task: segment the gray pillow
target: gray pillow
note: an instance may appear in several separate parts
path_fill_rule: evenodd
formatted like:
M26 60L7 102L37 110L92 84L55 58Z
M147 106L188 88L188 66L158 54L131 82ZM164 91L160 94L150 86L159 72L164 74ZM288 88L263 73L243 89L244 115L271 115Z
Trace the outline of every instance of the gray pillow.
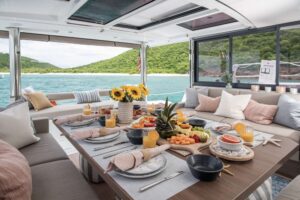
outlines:
M186 96L185 107L188 108L194 108L198 106L199 105L198 96L199 93L204 95L208 96L208 88L206 87L202 88L187 88L186 90L186 94L185 92Z
M275 123L279 124L292 128L296 130L300 130L300 102L287 95L281 95L281 97L279 99L278 106L278 110L274 120Z
M85 103L99 102L101 101L100 96L99 90L90 90L92 91L88 91L74 92L74 94L75 98L78 104Z

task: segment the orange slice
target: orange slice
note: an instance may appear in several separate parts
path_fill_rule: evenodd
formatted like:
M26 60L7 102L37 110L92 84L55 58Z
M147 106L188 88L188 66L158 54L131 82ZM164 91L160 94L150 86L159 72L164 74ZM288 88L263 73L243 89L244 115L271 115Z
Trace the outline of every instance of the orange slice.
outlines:
M235 122L232 126L233 126L233 129L235 129L237 133L241 135L245 134L246 130L246 124L242 123L244 122L239 121Z

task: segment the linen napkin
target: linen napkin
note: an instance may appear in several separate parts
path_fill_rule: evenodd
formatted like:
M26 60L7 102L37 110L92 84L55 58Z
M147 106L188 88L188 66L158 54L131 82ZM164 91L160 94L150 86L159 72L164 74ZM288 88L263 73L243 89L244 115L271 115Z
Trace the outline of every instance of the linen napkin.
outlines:
M122 126L124 127L106 128L107 127L95 128L78 131L74 131L70 136L71 137L75 140L79 140L89 138L93 138L100 137L112 134L125 129L128 127Z
M136 150L126 153L119 154L113 157L110 162L105 172L106 173L115 169L120 169L118 170L126 171L137 167L143 163L154 157L158 155L164 151L170 148L170 144L165 144L160 146L152 148L146 149L142 149Z
M70 123L80 121L96 118L97 118L101 116L98 114L86 115L78 114L80 115L75 115L60 117L53 120L55 124L60 125L64 124L65 123Z

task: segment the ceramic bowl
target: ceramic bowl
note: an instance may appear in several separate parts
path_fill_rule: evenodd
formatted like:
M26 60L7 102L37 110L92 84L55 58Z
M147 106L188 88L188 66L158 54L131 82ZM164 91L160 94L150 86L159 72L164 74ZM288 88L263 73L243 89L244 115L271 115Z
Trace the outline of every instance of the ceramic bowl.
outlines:
M205 120L197 119L189 119L188 122L191 126L196 127L200 127L204 128L206 124L206 121Z
M225 142L220 138L223 136L218 136L217 139L218 144L222 149L227 150L234 151L238 151L242 148L243 144L242 140L240 138L240 142L238 143L231 143Z
M192 155L188 157L186 161L191 172L194 177L202 181L212 181L216 180L219 174L223 169L223 164L221 160L210 155L198 154L194 155Z
M141 129L129 129L127 133L127 136L130 142L135 145L142 145L143 143L143 130Z
M104 116L100 116L98 119L99 124L104 127L105 125L106 117Z

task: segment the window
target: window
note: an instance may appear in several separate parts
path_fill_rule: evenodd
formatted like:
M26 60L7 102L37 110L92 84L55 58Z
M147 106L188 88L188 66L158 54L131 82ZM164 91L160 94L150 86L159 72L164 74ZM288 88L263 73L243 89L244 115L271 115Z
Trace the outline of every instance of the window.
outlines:
M9 85L9 74L6 73L9 73L9 54L8 56L9 50L9 45L8 39L2 39L1 37L0 42L0 107L4 107L9 104L9 99L10 93L9 95L10 90Z
M297 26L282 28L280 31L280 68L279 79L280 83L285 84L291 84L291 82L294 84L300 84L300 27L299 25Z
M215 39L217 40L199 42L198 45L198 65L199 79L198 81L221 82L221 78L225 73L229 71L229 41L228 37L223 39Z
M233 37L232 54L233 73L236 80L233 82L244 83L258 83L259 74L260 70L261 60L276 60L276 32L267 32L263 33L259 33Z
M91 0L89 1L88 1L70 17L71 20L75 20L94 23L105 24L106 24L135 10L147 4L152 2L154 0L125 0L121 1L101 0Z
M236 20L228 15L227 15L224 13L217 13L219 14L215 14L200 18L196 19L186 22L177 25L193 31L203 29L221 25L237 22L237 20Z

